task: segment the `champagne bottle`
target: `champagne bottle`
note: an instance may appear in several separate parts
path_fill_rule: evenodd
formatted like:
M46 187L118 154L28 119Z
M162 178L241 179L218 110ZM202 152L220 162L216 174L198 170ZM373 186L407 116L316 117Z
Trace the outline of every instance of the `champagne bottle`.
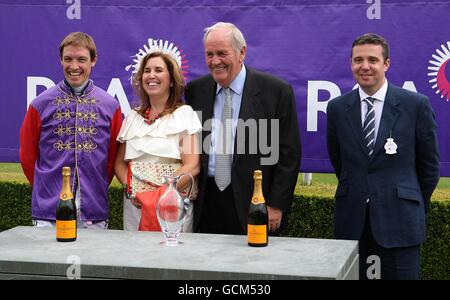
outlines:
M77 237L77 221L75 200L74 199L71 188L70 181L71 170L70 167L63 167L62 172L62 187L60 195L57 206L56 217L56 237L57 241L62 242L68 242L75 241Z
M248 236L248 245L255 247L263 247L268 245L268 214L262 189L262 171L258 170L254 170L254 191L250 205L248 213L248 226L247 230Z

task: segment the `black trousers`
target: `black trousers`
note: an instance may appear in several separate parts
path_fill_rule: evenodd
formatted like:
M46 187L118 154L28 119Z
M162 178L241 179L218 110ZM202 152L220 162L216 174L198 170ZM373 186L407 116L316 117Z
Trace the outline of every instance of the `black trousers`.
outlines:
M367 204L365 227L361 238L359 242L359 267L360 279L364 280L371 279L393 280L418 280L420 271L420 245L410 247L390 248L384 248L377 244L377 243L373 236L370 223L369 209Z
M231 184L223 191L219 190L215 182L214 178L208 177L207 182L204 201L198 227L199 232L204 233L227 234L235 234L242 235L246 234L240 222L235 204L235 201Z

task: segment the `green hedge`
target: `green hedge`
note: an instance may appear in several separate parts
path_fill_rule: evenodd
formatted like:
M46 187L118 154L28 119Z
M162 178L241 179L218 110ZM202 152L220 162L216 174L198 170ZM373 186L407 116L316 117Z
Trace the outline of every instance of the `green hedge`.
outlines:
M421 279L431 279L450 280L450 201L432 201L430 207L428 215L427 236L427 241L422 245L421 262ZM331 198L317 197L306 197L301 195L297 195L292 207L289 217L289 225L283 233L283 236L313 238L332 238L333 216L334 202Z
M421 274L423 279L450 279L450 201L432 201L428 217L427 240L423 246L422 255ZM289 225L282 234L283 236L313 238L332 238L333 212L334 201L329 198L310 196L296 195L289 218ZM0 232L20 225L31 225L31 189L28 184L0 182ZM112 186L109 191L111 211L110 216L110 229L122 229L122 190Z

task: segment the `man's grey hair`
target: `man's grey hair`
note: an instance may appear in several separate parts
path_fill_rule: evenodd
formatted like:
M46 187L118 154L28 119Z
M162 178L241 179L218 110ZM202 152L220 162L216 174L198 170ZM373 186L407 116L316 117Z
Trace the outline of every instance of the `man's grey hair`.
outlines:
M219 22L217 23L204 29L205 33L203 39L203 43L205 43L207 36L213 31L217 29L223 29L221 28L229 29L231 34L233 47L238 54L240 52L242 48L247 46L246 43L245 39L241 31L233 24L231 23Z

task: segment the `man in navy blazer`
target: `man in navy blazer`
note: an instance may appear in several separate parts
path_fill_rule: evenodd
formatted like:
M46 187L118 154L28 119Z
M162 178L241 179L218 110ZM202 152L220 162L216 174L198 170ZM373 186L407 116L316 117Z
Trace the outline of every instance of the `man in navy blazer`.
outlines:
M388 44L384 38L376 34L364 34L356 39L352 44L351 69L359 88L330 101L327 108L327 143L330 159L339 182L335 197L334 222L334 237L340 239L359 240L360 278L403 279L418 279L420 267L420 245L425 241L426 231L426 214L431 196L439 180L439 154L434 113L426 96L397 87L387 82L385 74L390 65Z
M291 206L300 164L301 150L294 93L292 87L286 82L271 75L251 69L243 63L247 49L245 40L240 30L233 24L219 22L205 29L204 41L205 58L210 74L189 82L186 91L186 101L195 110L201 112L204 125L202 139L203 148L199 181L199 194L194 205L194 232L229 234L245 234L247 230L247 215L253 192L253 173L257 168L263 171L263 191L268 210L269 232L276 234L287 224L287 213ZM219 155L223 155L220 146L220 125L219 121L224 114L227 97L231 97L231 117L233 121L233 136L228 136L235 142L230 147L229 168L224 168L223 163L218 169ZM270 152L263 149L265 144L270 144ZM252 123L257 131L250 130ZM213 122L207 125L212 118Z

